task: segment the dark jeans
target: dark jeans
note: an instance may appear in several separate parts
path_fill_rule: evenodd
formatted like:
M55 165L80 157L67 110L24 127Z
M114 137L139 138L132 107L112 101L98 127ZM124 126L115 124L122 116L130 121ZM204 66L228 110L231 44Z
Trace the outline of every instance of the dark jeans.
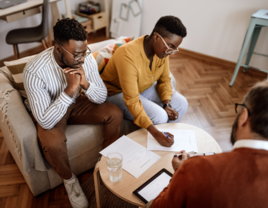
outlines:
M66 113L60 121L51 129L43 129L37 122L37 126L38 136L39 140L44 153L47 160L50 164L56 171L61 178L66 179L71 178L72 174L68 158L65 131L67 124L104 124L103 133L103 146L104 148L118 139L123 119L123 114L121 109L112 103L106 102L102 104L95 104L88 100L88 99L85 95L81 95L76 101L76 103L72 104L68 109Z

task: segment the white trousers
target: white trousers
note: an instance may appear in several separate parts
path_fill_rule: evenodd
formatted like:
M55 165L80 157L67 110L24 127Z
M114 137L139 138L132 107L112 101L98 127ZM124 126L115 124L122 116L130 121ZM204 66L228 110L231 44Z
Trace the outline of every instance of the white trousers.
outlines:
M163 109L163 105L159 96L156 89L156 83L154 83L151 87L147 89L139 95L141 101L145 111L153 123L155 125L165 123L178 123L184 115L186 112L188 108L188 103L185 97L180 94L176 91L173 90L173 94L171 98L171 102L170 103L173 109L177 111L179 115L177 119L172 121L168 119L168 117L167 112ZM113 103L123 110L124 118L125 119L133 121L134 120L134 116L129 112L128 108L127 108L123 99L123 92L122 92L115 95L109 96L107 97L107 101Z

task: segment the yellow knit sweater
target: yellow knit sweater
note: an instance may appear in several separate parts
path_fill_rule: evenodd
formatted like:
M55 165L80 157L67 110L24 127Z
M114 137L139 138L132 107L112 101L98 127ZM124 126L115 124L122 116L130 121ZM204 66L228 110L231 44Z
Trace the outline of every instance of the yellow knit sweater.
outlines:
M143 43L145 35L118 48L110 59L101 76L108 90L108 96L123 92L123 97L126 105L131 114L134 116L134 123L143 128L148 128L152 123L152 122L147 115L139 98L139 94L148 89L157 80L157 90L161 100L170 100L173 93L171 85L171 79L169 75L169 61L168 57L161 59L154 55L151 70L149 67L150 61L147 57L144 50Z

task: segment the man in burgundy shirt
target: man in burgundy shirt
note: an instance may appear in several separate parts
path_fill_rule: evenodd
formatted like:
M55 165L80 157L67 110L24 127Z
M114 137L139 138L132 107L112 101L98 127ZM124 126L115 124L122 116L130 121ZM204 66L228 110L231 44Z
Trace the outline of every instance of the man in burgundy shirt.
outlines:
M228 208L232 207L237 208L245 208L249 207L268 208L268 199L267 195L268 191L268 81L255 84L245 97L242 104L235 104L237 116L233 125L231 136L231 141L234 146L231 152L219 154L211 156L202 156L189 158L185 151L179 153L183 155L181 160L177 157L173 157L172 164L175 172L168 186L159 194L157 198L149 202L146 207L157 208L170 208L174 207L201 208L205 207Z

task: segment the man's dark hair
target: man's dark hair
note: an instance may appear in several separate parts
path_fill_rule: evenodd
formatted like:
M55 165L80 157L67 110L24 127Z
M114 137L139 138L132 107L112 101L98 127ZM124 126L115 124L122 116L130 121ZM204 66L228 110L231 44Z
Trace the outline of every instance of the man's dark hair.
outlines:
M268 140L268 84L267 80L262 82L258 83L254 86L251 89L246 95L244 99L244 103L248 108L250 112L250 118L249 116L250 121L250 125L252 132L256 133L262 137Z
M79 22L74 19L73 19L65 18L67 19L63 19L59 20L53 28L54 33L54 37L55 43L69 43L70 38L71 39L79 41L83 41L87 40L87 33L83 27Z
M163 38L168 37L170 37L171 34L175 34L182 37L182 38L186 37L187 33L185 26L183 24L180 19L174 16L162 16L157 22L155 26L151 35L151 36L156 32L162 36Z

